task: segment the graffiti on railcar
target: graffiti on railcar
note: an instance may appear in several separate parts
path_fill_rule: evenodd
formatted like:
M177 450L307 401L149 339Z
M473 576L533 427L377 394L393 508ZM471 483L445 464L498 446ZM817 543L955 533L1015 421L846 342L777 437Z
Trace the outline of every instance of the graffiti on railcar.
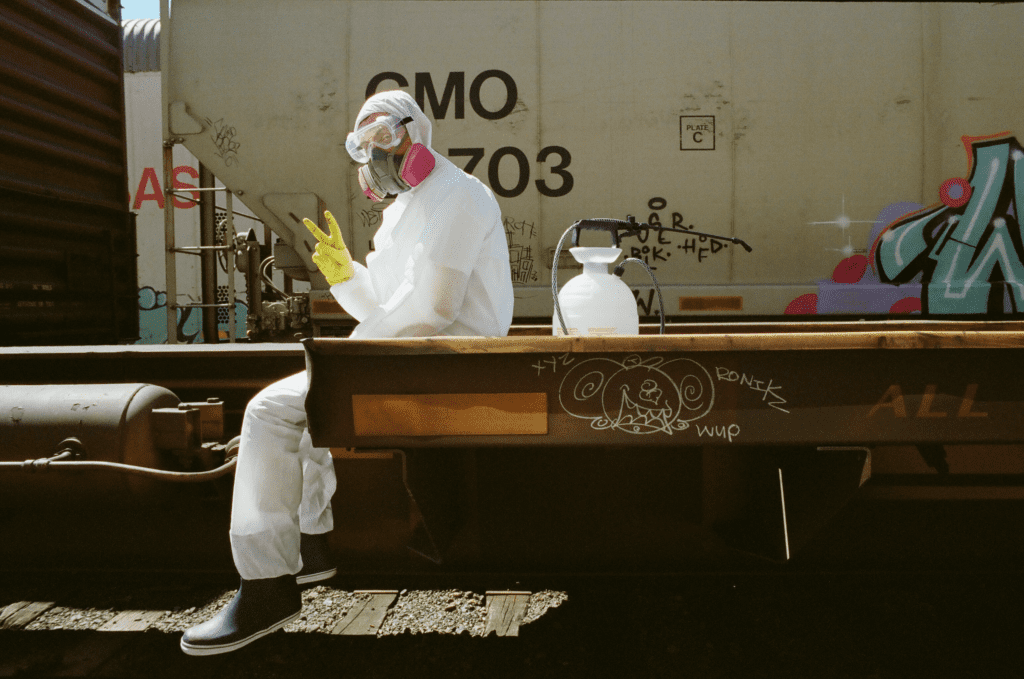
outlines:
M359 210L359 215L362 225L367 228L379 227L383 221L383 212L392 202L377 202L365 209ZM372 239L369 242L369 250L374 251L374 245Z
M817 292L800 295L787 305L785 314L819 314L842 313L964 315L1004 316L1024 314L1024 241L1021 230L1018 205L1024 200L1024 177L1017 175L1024 152L1017 139L1006 132L982 137L962 137L969 164L969 178L954 177L944 181L938 189L940 202L928 207L907 201L890 204L878 214L867 242L870 247L858 252L850 241L837 250L844 255L829 280L819 281ZM845 233L853 221L844 212L835 221L810 223L837 226Z
M708 421L697 423L711 413L716 403L716 383L723 383L737 395L744 391L753 394L760 406L789 414L789 405L782 393L783 387L775 379L716 365L713 372L695 360L683 358L667 360L662 356L629 355L623 358L583 358L567 353L540 358L531 367L536 370L538 378L558 377L558 400L563 412L575 418L586 421L595 430L610 430L634 435L657 434L674 435L691 429L700 438L722 438L730 443L740 435L740 425L734 422ZM727 397L728 406L718 414L728 419L734 418L735 398Z
M545 370L549 368L554 372L558 372L559 366L564 367L573 364L576 359L569 353L565 353L559 356L551 356L538 359L531 367L537 371L539 377Z
M167 326L166 293L155 289L149 286L139 288L139 339L136 344L159 344L167 342ZM202 330L202 313L199 308L188 307L176 309L177 342L182 343L198 343L204 341ZM234 309L237 335L244 336L246 324L247 306L236 299ZM228 308L218 309L218 334L220 340L227 340L229 335Z
M920 395L917 409L912 416L918 418L943 418L951 415L960 418L983 418L989 416L987 412L976 410L975 406L979 384L967 384L962 397L956 397L948 392L940 393L936 384L928 384ZM894 418L908 418L908 410L903 388L900 384L892 384L885 392L869 412L867 418L887 413ZM935 403L938 395L942 405L955 406L956 412L941 407ZM916 400L917 394L907 394Z
M696 430L699 437L704 438L720 438L726 440L731 443L733 439L739 436L741 429L738 424L733 423L726 425L706 425L696 424Z
M215 144L217 151L215 155L223 160L224 164L228 167L238 164L238 152L241 145L235 139L237 132L235 127L229 125L224 122L223 118L214 121L207 117L205 121L207 128L214 130L210 137L211 141Z
M643 357L632 355L623 359L595 358L579 361L563 376L559 389L559 401L565 412L576 418L589 421L594 430L614 430L630 434L671 434L689 429L691 423L707 415L714 405L715 392L711 374L702 365L689 359L677 359L665 361L663 357Z
M503 216L503 226L505 231L509 253L510 267L513 283L520 284L527 284L538 280L534 255L534 247L539 237L539 233L534 222L515 218L510 216Z
M705 236L688 236L674 232L657 231L656 233L642 231L637 237L639 245L630 247L629 256L640 259L656 272L659 262L666 262L675 254L681 257L686 257L690 263L703 264L721 253L728 251L729 242ZM653 226L663 226L690 231L695 230L695 225L678 210L669 211L666 198L656 196L649 199L647 207L650 211L647 217L647 223Z
M857 313L874 314L908 314L921 313L921 274L900 285L883 282L867 257L868 247L890 224L922 208L922 204L910 202L895 202L882 209L873 222L873 226L864 248L856 249L849 235L850 225L862 222L846 215L845 204L838 218L828 221L810 223L814 225L826 225L838 227L846 236L846 242L834 249L845 257L836 265L830 279L818 281L817 292L801 295L791 301L783 312L788 315Z
M736 383L762 395L762 400L767 405L785 413L791 412L784 407L787 403L785 398L779 393L782 389L781 385L775 384L773 379L770 378L766 381L758 378L754 375L719 366L716 370L716 380Z
M913 214L891 224L880 236L872 247L873 261L883 282L902 284L922 274L922 306L930 314L1018 314L1024 312L1024 250L1017 206L1024 201L1024 178L1017 173L1023 170L1024 150L1015 138L1003 133L989 137L962 137L970 163L969 179L955 178L945 181L940 189L941 203Z

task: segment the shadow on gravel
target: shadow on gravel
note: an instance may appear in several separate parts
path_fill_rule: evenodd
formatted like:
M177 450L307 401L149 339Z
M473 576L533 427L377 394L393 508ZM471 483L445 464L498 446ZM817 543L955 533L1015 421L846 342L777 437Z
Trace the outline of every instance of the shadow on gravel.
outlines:
M325 634L277 633L235 653L205 658L186 657L178 648L180 634L160 632L112 633L61 630L0 632L0 676L38 677L63 676L223 679L290 677L443 677L447 678L560 677L729 677L984 678L1021 677L1024 657L1020 638L1024 625L1024 590L1019 573L823 573L752 574L676 575L668 577L606 577L562 578L547 585L568 592L568 601L520 630L520 637L425 634L379 637L344 637Z

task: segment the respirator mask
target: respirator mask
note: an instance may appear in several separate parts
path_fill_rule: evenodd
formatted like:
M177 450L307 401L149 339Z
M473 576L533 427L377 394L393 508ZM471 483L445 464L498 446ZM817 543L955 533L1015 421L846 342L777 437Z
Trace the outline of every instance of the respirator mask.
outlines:
M403 155L397 155L392 151L400 145L406 134L405 125L413 120L410 116L401 120L395 115L385 115L349 134L346 140L346 148L352 159L363 164L358 171L358 179L363 193L372 200L378 202L388 197L408 190L418 185L428 176L435 166L435 158L426 146L415 142Z

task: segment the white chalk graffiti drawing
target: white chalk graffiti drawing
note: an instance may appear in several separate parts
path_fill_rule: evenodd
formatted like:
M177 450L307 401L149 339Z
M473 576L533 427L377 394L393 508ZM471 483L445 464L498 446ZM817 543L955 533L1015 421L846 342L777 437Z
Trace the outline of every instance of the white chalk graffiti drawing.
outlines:
M620 361L604 358L589 359L576 363L563 378L559 390L560 403L565 412L576 418L589 420L592 428L598 430L610 429L636 435L660 433L671 435L689 428L690 423L707 415L714 403L714 385L710 374L701 364L689 359L676 359L665 361L663 357L644 358L631 354Z

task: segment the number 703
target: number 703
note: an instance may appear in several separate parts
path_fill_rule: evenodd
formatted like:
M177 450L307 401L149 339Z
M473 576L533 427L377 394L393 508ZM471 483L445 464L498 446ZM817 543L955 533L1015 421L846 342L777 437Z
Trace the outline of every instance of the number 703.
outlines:
M530 162L526 154L519 148L512 146L506 146L498 149L491 155L487 165L487 177L489 185L496 195L506 198L519 196L528 188L530 180ZM571 154L566 148L559 146L547 146L538 153L536 161L542 164L551 159L555 162L546 169L554 177L542 177L534 181L538 191L544 196L553 197L564 196L572 190L574 182L573 176L567 169L571 162ZM468 156L469 160L463 168L465 172L472 174L474 170L487 154L485 148L450 148L447 155L452 158ZM503 185L499 174L500 164L509 155L516 163L518 171L517 180L510 188ZM549 179L555 180L549 184Z

